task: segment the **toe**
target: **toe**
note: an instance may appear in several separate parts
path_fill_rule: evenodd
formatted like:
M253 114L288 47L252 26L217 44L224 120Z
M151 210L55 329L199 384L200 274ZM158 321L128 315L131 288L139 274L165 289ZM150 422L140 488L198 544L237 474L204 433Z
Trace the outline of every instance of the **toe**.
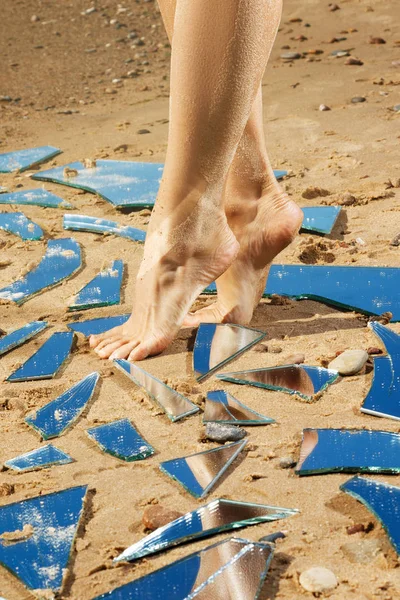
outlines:
M124 345L129 341L123 338L119 338L118 340L115 340L99 349L96 348L96 353L102 358L109 358L113 352Z
M92 334L89 338L89 344L92 348L96 348L98 345L106 340L111 337L114 337L118 332L118 328L114 328L100 334L94 335Z
M126 341L115 350L113 351L109 357L110 360L119 359L127 359L130 354L139 343L139 341L137 340L134 340L130 341Z
M107 346L121 339L123 344L124 342L123 338L120 337L122 336L110 336L99 342L95 349L94 348L95 352L98 352L102 350Z
M167 347L171 340L172 339L166 338L164 335L159 337L154 335L137 345L130 353L128 359L130 361L137 361L142 360L146 358L160 353Z

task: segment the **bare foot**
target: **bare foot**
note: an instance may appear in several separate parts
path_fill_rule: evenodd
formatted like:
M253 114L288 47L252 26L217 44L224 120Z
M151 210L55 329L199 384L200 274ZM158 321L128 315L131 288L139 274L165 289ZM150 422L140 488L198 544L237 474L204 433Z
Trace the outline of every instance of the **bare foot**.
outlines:
M240 324L248 324L259 301L262 296L271 261L292 241L302 224L303 212L287 195L276 181L263 188L259 194L248 197L249 192L244 189L240 190L228 185L225 191L225 210L229 224L240 245L240 250L235 261L217 280L218 301L205 308L187 315L183 325L190 327L198 326L202 322L230 322Z
M228 225L223 208L217 207L211 202L197 197L195 192L169 210L156 206L153 212L145 245L144 257L137 277L133 313L127 322L100 335L92 335L89 341L90 345L101 358L121 358L132 360L140 360L163 351L176 335L188 310L195 299L208 284L220 276L231 264L238 252L239 245Z

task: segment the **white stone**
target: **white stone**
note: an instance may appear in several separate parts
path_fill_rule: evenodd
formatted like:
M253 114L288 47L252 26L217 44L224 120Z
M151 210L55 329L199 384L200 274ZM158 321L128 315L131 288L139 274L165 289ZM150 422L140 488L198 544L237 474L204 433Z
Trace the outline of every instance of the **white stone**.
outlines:
M362 350L346 350L332 361L329 363L328 368L334 370L338 371L340 375L352 375L358 373L363 367L368 359L368 355L366 351Z
M301 586L307 591L315 593L322 593L330 591L337 587L338 583L336 576L331 570L323 567L313 567L301 573L299 580Z

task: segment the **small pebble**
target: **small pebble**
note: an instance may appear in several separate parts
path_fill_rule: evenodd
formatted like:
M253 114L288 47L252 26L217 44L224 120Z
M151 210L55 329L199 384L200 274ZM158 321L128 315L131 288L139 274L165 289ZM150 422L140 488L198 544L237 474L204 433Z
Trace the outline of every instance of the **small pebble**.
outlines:
M283 349L280 346L276 345L268 345L268 352L272 353L277 354L281 353Z
M308 199L314 199L318 197L323 197L331 195L329 194L331 193L327 190L316 186L309 186L303 191L302 196L303 198ZM320 105L323 106L325 105ZM321 106L320 109L321 111Z
M150 130L146 129L140 129L139 131L138 129L136 133L139 134L144 134L151 133Z
M63 176L67 178L75 177L78 176L78 172L76 169L68 168L70 167L65 167L63 171Z
M367 350L368 355L382 354L383 353L382 349L381 349L377 347L369 347Z
M330 111L331 109L330 107L324 104L320 104L319 109L319 111Z
M366 101L366 98L364 97L354 97L351 99L351 103L362 103Z
M290 456L285 456L287 457L282 457L279 461L279 467L283 469L287 469L292 468L298 463L294 460L294 458Z
M356 65L360 66L364 64L361 60L351 56L349 56L346 60L344 64L349 65Z
M336 50L331 52L331 55L339 58L342 57L349 56L349 52L346 50Z
M178 511L167 509L160 505L151 505L146 507L143 513L142 521L146 529L153 531L160 527L162 527L167 524L184 515Z
M392 110L396 112L400 112L400 104L396 105L395 105Z
M305 361L305 355L301 353L296 353L291 355L286 358L284 363L281 364L285 364L288 365L297 364L303 364Z
M399 233L391 240L390 245L393 246L397 247L400 246L400 233Z
M299 579L300 585L307 591L314 593L322 593L330 591L336 588L338 584L335 574L329 569L322 567L314 567L302 572Z
M36 15L33 15L31 18L31 22L34 22L32 23L40 21L40 17Z
M299 59L301 58L301 54L293 52L290 52L286 53L282 53L279 57L285 60L290 60Z
M356 203L356 198L349 192L345 192L338 201L338 204L344 206L350 206Z
M340 10L340 8L337 4L333 3L330 3L328 6L329 10L332 12L339 10Z
M375 37L371 36L369 40L369 43L372 44L386 44L386 42L383 38L379 37Z
M13 494L15 490L14 489L14 485L12 484L6 483L2 483L4 484L0 484L0 497L3 497L8 496Z
M210 440L223 443L227 441L237 441L245 437L247 433L243 428L232 425L224 425L217 423L207 423L205 433L206 438Z
M365 530L365 526L361 523L359 523L352 526L348 526L346 529L346 531L348 535L352 535L360 532L364 532Z
M94 159L86 158L83 160L83 164L85 168L92 168L96 167L96 160Z
M366 351L362 350L346 350L335 359L329 363L328 368L334 370L338 371L340 375L346 376L355 374L359 372L364 366L368 359L368 355Z

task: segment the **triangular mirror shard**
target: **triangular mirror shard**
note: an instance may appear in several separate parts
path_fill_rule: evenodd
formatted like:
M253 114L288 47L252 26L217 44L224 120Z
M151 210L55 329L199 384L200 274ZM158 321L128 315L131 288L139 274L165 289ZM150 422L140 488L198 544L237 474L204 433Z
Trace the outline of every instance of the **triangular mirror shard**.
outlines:
M43 321L35 321L28 323L22 327L14 330L0 339L0 355L4 354L8 352L21 345L32 338L40 332L47 327L47 322Z
M130 462L144 459L154 454L154 448L144 440L136 430L128 419L123 419L88 429L87 432L88 436L94 440L103 451L123 460Z
M16 212L4 213L0 212L0 229L18 236L23 240L29 240L31 241L43 239L43 231L39 226L29 219L21 212Z
M123 324L130 318L130 314L125 314L123 315L99 318L82 321L71 322L67 324L68 328L78 333L82 333L85 337L89 337L91 335L96 335Z
M25 422L32 427L46 440L59 436L75 422L82 412L92 397L99 378L99 373L93 372L73 386L54 400L48 403L31 415L25 418Z
M295 472L300 475L307 475L337 472L391 473L393 474L400 473L400 434L383 431L332 429L304 429L300 457Z
M340 489L358 500L366 506L376 517L380 522L386 531L395 550L400 556L400 487L395 486L365 478L356 476L340 486Z
M79 269L81 265L81 253L79 244L72 238L64 238L66 239L49 240L45 254L38 266L28 273L21 279L4 288L0 289L0 299L14 302L17 304L22 304L32 296L44 290L52 287L69 277Z
M0 154L0 173L8 173L16 171L24 171L35 165L39 164L56 156L61 153L61 150L51 146L43 146L39 147L26 149Z
M198 407L178 392L136 365L123 359L115 359L113 362L119 370L130 378L134 383L142 388L161 408L173 422L200 411Z
M32 356L7 378L7 381L16 382L53 378L55 376L70 353L74 336L74 332L57 332L52 335Z
M229 373L224 373L217 375L218 379L242 385L250 385L270 390L282 391L291 394L295 394L307 400L311 399L318 393L324 390L338 378L338 372L320 367L294 364L275 367L249 370Z
M317 207L304 207L301 209L304 213L304 217L301 230L307 232L314 232L322 234L330 234L332 231L341 210L341 206L319 206Z
M73 462L72 458L66 453L50 444L31 451L9 460L4 463L7 468L20 472L23 472L45 468L55 465L67 464Z
M112 234L120 237L127 238L133 241L144 242L146 235L145 231L133 227L120 225L116 222L104 219L83 215L64 215L63 224L63 228L67 230L90 232L104 234Z
M223 390L217 390L207 393L203 418L203 423L214 422L222 424L247 425L263 425L276 422L275 420L258 413L242 403L233 396Z
M117 304L120 302L120 293L123 275L123 260L115 260L109 267L104 269L75 295L73 302L69 307L69 310L80 310Z
M34 205L49 208L56 208L71 209L74 207L68 202L56 195L43 189L34 189L30 190L8 193L4 193L0 194L0 204L21 205Z
M223 499L216 499L201 507L180 517L164 526L159 528L138 542L132 545L116 558L113 562L131 561L189 541L206 537L222 532L260 523L278 520L297 514L299 510Z
M207 323L201 323L198 329L195 342L193 354L193 366L197 380L200 381L238 356L259 342L265 337L266 333L261 331L238 325Z
M173 460L165 461L160 464L160 469L183 486L192 495L197 498L204 498L211 490L220 478L227 470L243 449L247 442L247 440L236 442L227 445Z
M36 497L0 507L0 563L17 577L29 590L51 591L55 593L60 592L82 513L87 486L85 485L49 494L40 495Z
M237 538L228 538L187 556L149 574L119 587L94 599L95 600L158 600L188 600L192 598L200 599L237 598L241 600L257 600L274 552L273 544L258 542Z

